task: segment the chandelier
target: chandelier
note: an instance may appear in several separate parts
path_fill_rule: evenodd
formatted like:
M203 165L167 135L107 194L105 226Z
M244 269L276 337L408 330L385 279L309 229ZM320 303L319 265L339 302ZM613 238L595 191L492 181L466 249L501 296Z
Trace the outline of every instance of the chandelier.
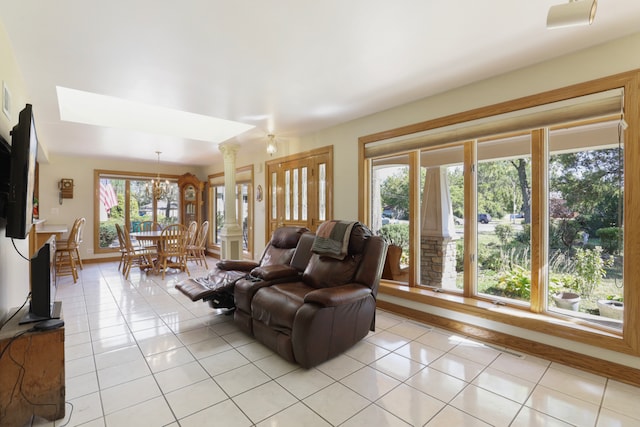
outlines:
M266 150L268 154L273 155L276 151L277 153L277 145L274 134L268 134L267 137L268 138Z
M147 183L146 188L146 192L147 196L152 197L157 200L159 199L166 198L170 190L170 185L168 180L161 181L159 170L160 162L160 151L156 151L157 156L157 160L158 170L156 180L152 179L150 183Z

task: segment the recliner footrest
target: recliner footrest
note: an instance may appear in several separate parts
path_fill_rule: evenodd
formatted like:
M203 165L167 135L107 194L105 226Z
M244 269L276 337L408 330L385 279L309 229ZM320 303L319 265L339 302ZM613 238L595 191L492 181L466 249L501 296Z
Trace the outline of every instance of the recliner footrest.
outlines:
M198 279L191 278L178 283L175 287L181 292L191 299L191 301L195 301L203 299L217 292L217 289L212 289L199 282Z

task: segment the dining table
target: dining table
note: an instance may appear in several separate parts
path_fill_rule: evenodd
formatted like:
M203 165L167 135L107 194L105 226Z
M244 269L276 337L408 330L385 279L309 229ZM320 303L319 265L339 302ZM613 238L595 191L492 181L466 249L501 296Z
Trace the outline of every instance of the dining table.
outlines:
M152 230L150 231L145 231L131 232L130 237L134 240L139 242L143 246L157 246L158 243L162 235L162 230Z
M149 231L143 231L131 232L130 235L132 241L138 241L142 247L147 247L156 248L159 246L160 240L162 236L163 230L151 230ZM155 266L153 270L154 274L159 274L162 270L158 264L158 258L153 260ZM167 268L166 273L176 273L180 271L179 269L171 268Z

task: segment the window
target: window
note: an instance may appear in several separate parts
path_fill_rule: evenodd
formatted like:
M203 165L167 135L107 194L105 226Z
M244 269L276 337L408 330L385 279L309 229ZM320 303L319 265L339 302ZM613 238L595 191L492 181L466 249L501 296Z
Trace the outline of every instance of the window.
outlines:
M549 184L548 198L549 214L548 240L549 292L551 310L621 330L624 311L623 249L624 187L624 147L618 121L612 121L552 130L549 134L548 180Z
M630 73L551 92L360 138L364 181L363 214L374 232L382 235L389 224L404 220L409 224L406 247L402 251L400 266L407 274L385 278L381 291L386 287L428 304L473 313L486 302L509 306L515 310L489 310L482 316L510 323L506 318L513 315L520 326L634 354L640 354L640 331L624 327L630 309L640 304L640 288L629 286L630 271L640 275L640 267L625 262L624 249L640 243L640 224L624 207L640 195L640 178L626 176L624 170L640 166L640 149L623 144L626 134L639 135L635 116L621 122L623 108L635 111L631 106L637 105L640 74ZM579 297L579 307L559 300L573 295ZM553 321L554 327L542 326L545 318L567 319L563 322ZM412 292L412 288L425 288L436 293ZM528 311L540 316L517 315Z
M375 201L376 208L372 210L372 216L370 223L374 232L382 236L388 244L388 254L383 273L383 278L407 283L410 269L409 262L409 224L410 220L409 211L409 167L410 159L407 155L388 158L376 159L372 173L372 181L371 185L375 190L376 194Z
M421 193L420 202L421 223L419 265L418 284L444 290L459 292L463 290L464 270L465 215L464 184L464 145L453 146L421 151L420 160ZM444 221L436 220L444 217Z
M531 177L530 134L494 138L477 143L477 183L476 187L477 201L477 293L492 300L529 303L531 282L531 265L530 261L531 247L530 235L531 215L530 210L531 188Z
M158 222L164 225L180 222L179 214L177 176L162 176L169 181L168 191L165 196L155 200L148 190L152 180L157 178L157 175L147 175L124 172L95 170L94 175L94 180L96 192L99 196L94 202L94 211L99 219L95 224L95 230L94 249L95 253L115 252L119 249L115 227L116 223L132 231L136 231L142 221L150 220Z

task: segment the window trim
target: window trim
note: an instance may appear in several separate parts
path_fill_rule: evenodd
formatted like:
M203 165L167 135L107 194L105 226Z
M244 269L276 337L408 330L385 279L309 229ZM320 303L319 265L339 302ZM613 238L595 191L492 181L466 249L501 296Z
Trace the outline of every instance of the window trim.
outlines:
M632 355L640 355L640 318L637 314L640 310L640 287L625 286L625 309L623 334L619 336L600 328L564 321L562 316L542 311L540 304L520 311L521 316L513 316L517 307L499 307L468 294L472 278L465 273L465 290L462 296L431 291L427 289L381 281L380 293L405 300L408 308L418 303L464 313L546 334ZM640 69L611 76L505 102L368 135L359 138L359 196L358 211L360 220L366 222L370 215L370 176L371 160L366 153L366 145L395 138L410 138L417 133L555 102L619 88L624 88L623 115L629 126L625 131L625 143L624 161L626 171L640 168L640 124L638 120L640 113ZM640 174L630 174L625 180L624 204L627 208L624 213L624 225L625 229L624 250L625 254L637 253L640 246L640 213L634 208L638 203L633 201L640 198ZM537 162L538 168L531 173L537 176L536 188L532 188L532 197L540 198L534 206L538 206L537 223L532 225L532 246L536 240L538 247L545 247L542 243L544 227L539 218L546 218L544 189L540 184L543 162ZM532 156L544 156L541 143L546 137L544 129L532 130ZM640 264L627 261L624 265L624 278L640 277ZM475 194L468 193L475 185L465 185L465 216L475 207ZM475 144L468 144L465 148L465 164L475 164ZM465 235L474 236L473 229L476 225L472 222L465 222ZM465 259L465 272L476 271L472 260ZM543 266L544 253L537 253L538 262L536 268ZM465 168L465 181L471 172ZM531 273L537 276L544 273L538 270ZM396 153L411 151L401 146L403 150Z

